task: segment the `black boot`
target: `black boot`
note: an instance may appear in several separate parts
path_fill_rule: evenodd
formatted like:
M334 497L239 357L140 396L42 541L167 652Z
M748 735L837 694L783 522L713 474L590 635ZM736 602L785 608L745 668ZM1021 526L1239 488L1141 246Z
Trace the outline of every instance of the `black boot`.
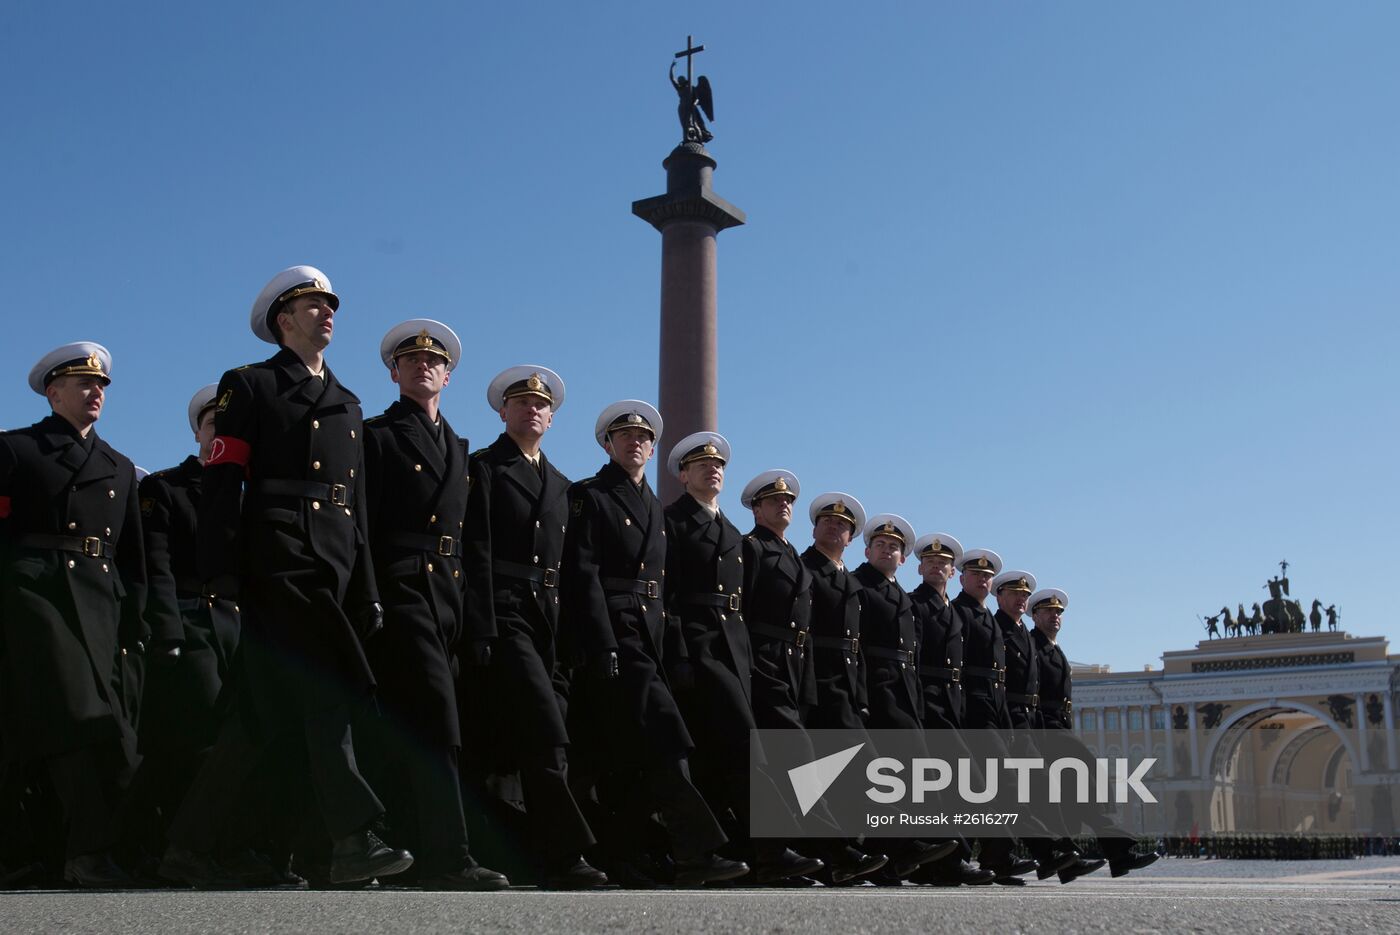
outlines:
M468 866L446 873L436 875L420 880L419 884L423 890L480 892L504 890L510 887L510 882L505 875L481 866L472 861Z
M1134 870L1140 870L1156 862L1160 857L1159 853L1137 854L1129 851L1125 856L1111 860L1110 865L1111 876L1115 878L1124 876Z
M824 862L818 859L801 855L789 848L783 848L781 851L767 855L759 861L754 869L755 881L761 885L773 884L789 878L810 876L821 871L825 866Z
M400 873L408 869L413 863L413 856L406 850L390 848L372 832L364 830L334 841L328 877L331 884L359 882Z
M675 883L679 886L698 886L705 883L736 879L750 873L748 865L742 862L722 858L712 852L701 856L675 862Z
M211 856L197 853L172 844L168 847L156 872L164 879L200 890L236 890L245 888L243 881L227 870Z
M1104 859L1088 859L1077 857L1075 863L1064 869L1058 871L1058 877L1061 884L1067 884L1080 877L1094 872L1103 867L1106 862Z
M546 889L563 890L592 889L608 885L609 879L605 873L593 867L579 854L557 862L544 873L542 886Z
M124 889L134 887L135 881L128 873L115 863L109 854L104 851L70 858L66 861L63 873L65 882L87 889Z

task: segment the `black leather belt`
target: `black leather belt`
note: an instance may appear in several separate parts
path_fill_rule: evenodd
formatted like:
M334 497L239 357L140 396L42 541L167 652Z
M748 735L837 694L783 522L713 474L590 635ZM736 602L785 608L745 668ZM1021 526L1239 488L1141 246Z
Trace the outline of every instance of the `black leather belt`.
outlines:
M502 560L493 560L492 565L493 574L523 580L538 584L546 588L556 588L558 584L558 569L528 565Z
M815 635L810 639L816 647L826 649L833 649L854 654L859 653L861 645L859 637L847 638L824 637Z
M636 593L652 599L658 599L660 595L660 583L655 580L608 578L600 578L600 583L604 590L608 591Z
M799 630L795 628L786 629L764 624L751 624L750 629L751 634L794 644L799 647L804 647L809 635L809 631L805 629Z
M740 595L736 593L727 594L702 592L693 592L680 595L676 600L680 604L695 606L712 607L737 613L741 608L741 602Z
M875 646L871 646L867 644L864 648L864 652L867 657L899 662L908 665L915 665L915 652L911 650L899 650Z
M1004 685L1006 674L1005 668L989 668L969 666L964 666L961 671L965 675L988 679L997 684Z
M1041 697L1039 706L1041 710L1047 713L1072 712L1072 701L1069 699L1060 699L1058 702L1053 700Z
M1005 696L1008 702L1015 705L1025 706L1035 708L1039 707L1039 694L1023 694L1007 692Z
M74 553L94 558L110 558L113 554L113 544L98 537L86 537L31 533L19 536L17 542L18 546L43 550L54 550Z
M334 505L343 507L348 506L351 499L351 489L345 485L282 479L262 479L251 484L252 493L273 496L288 496L320 501L328 501Z
M956 684L960 684L961 678L961 669L957 667L948 668L944 667L921 666L918 673L922 676Z
M435 536L428 534L402 533L394 533L387 536L386 540L389 545L396 546L422 552L428 552L443 556L461 556L461 542L451 536Z

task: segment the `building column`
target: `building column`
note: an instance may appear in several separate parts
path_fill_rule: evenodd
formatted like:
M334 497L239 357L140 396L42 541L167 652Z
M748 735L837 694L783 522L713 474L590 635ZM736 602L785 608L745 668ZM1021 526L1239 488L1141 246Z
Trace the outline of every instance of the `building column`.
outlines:
M1164 697L1163 704L1166 713L1165 728L1165 741L1168 777L1174 778L1176 774L1174 730L1171 705Z
M1195 702L1191 702L1188 709L1189 746L1191 770L1192 776L1200 776L1199 753L1199 748L1197 726L1197 706Z
M1102 707L1097 709L1097 739L1098 755L1102 756L1106 755L1105 727L1105 720L1106 708Z
M1357 692L1354 697L1357 725L1356 730L1360 759L1360 767L1363 772L1371 770L1367 740L1367 715L1364 703L1364 694Z
M1383 722L1386 734L1386 752L1388 769L1393 771L1397 769L1397 755L1393 706L1391 693L1387 690L1383 695Z
M1127 757L1129 753L1128 730L1128 709L1126 705L1119 706L1121 737L1121 748L1123 757Z

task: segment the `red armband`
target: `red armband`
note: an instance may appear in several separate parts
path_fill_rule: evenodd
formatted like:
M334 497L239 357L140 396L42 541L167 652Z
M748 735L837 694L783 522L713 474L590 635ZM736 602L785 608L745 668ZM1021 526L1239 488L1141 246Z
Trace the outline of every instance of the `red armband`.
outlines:
M8 496L0 496L0 519L5 519L9 517L11 512L11 498Z
M224 464L234 464L246 467L250 459L251 453L251 447L247 442L241 439L229 436L216 436L212 441L209 459L206 462L205 467L209 467Z

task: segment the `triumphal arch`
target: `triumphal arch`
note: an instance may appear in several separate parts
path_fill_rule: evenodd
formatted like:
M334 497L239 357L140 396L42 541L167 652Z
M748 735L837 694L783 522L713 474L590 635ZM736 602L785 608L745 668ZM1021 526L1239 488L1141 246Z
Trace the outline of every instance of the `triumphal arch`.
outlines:
M1386 638L1355 636L1339 630L1254 633L1239 627L1227 632L1244 634L1203 640L1192 649L1164 652L1162 668L1116 674L1100 666L1075 664L1073 675L1073 717L1080 736L1099 756L1155 757L1150 784L1158 804L1133 803L1119 807L1125 823L1147 833L1166 835L1215 834L1300 834L1395 835L1400 798L1400 752L1395 723L1400 657L1390 656Z

